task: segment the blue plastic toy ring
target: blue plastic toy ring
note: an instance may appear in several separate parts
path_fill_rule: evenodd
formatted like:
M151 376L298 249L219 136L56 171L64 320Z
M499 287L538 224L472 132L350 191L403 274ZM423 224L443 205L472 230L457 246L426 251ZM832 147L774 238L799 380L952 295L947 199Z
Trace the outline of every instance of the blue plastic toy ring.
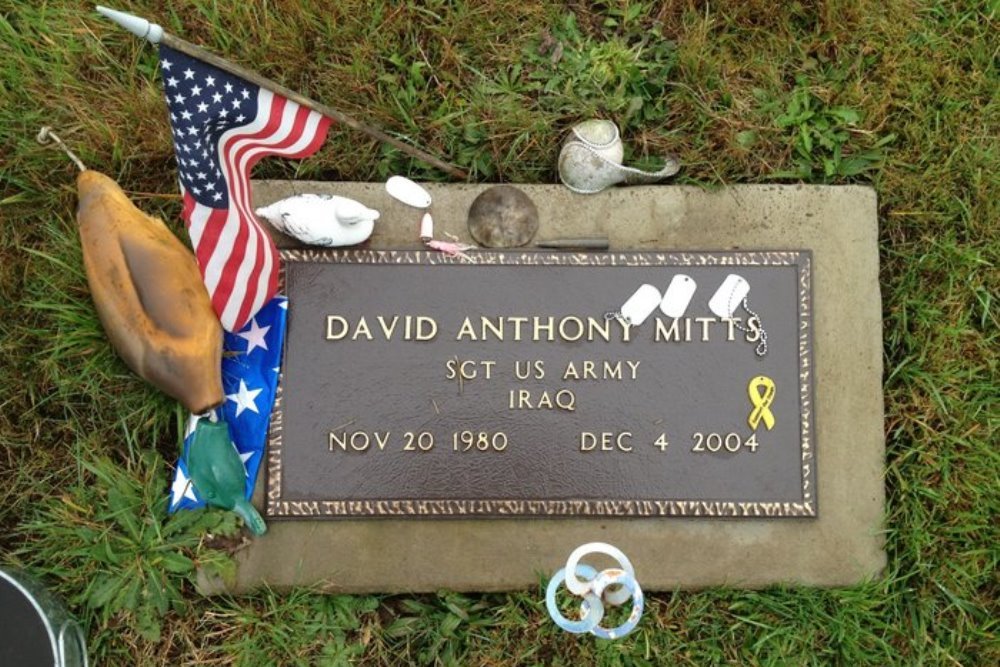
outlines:
M619 585L630 593L633 605L628 619L622 624L612 629L606 629L598 624L591 628L590 632L597 637L603 639L616 639L625 636L635 629L642 615L644 608L644 595L638 583L631 574L621 569L609 569L601 572L591 583L593 594L600 597L608 586ZM588 618L591 601L586 598L581 604L581 614L584 619ZM601 615L603 619L603 606Z
M554 574L549 583L546 592L546 608L551 618L559 627L568 632L576 634L591 632L598 626L604 615L604 608L599 596L589 592L585 595L581 608L581 618L577 621L570 621L561 614L556 603L556 593L559 586L565 579L565 569L560 569ZM591 580L598 576L595 568L582 564L577 566L576 571L577 575L587 580Z
M572 552L566 564L566 570L571 573L583 557L593 553L604 554L616 560L621 568L634 578L635 574L634 568L629 560L621 550L607 543L594 542L582 545ZM616 606L626 603L631 595L630 591L622 589L609 591L606 595L602 595L603 591L597 593L606 604ZM592 590L591 581L582 581L569 574L566 579L566 586L569 591L577 595L583 595Z

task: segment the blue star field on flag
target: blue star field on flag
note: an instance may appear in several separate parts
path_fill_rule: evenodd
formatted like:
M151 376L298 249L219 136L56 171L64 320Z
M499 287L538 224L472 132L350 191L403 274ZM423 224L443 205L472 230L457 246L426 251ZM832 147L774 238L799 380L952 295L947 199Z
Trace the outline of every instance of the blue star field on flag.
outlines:
M222 362L222 382L226 399L223 405L215 410L215 418L224 419L228 424L231 437L247 470L246 499L251 497L264 455L271 414L276 394L287 315L287 298L279 295L266 304L238 333L224 333L224 350ZM171 488L169 507L171 512L181 509L196 509L204 506L188 475L187 463L188 449L198 420L205 417L191 415L185 437L183 453L178 462Z
M178 160L178 176L185 190L191 193L200 204L224 209L229 206L227 185L223 177L217 146L221 137L227 130L241 126L256 115L258 87L244 80L163 46L161 57L165 94L169 109L175 150Z

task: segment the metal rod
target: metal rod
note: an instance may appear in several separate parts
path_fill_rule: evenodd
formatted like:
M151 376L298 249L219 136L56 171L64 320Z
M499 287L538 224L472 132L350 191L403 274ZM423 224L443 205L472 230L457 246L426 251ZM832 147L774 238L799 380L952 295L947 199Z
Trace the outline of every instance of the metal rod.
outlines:
M559 238L539 241L535 243L536 247L540 248L560 250L607 250L611 246L608 237L594 237L592 238Z
M43 126L35 137L39 144L46 145L52 140L63 150L82 172L88 170L84 164L65 144L53 131L51 127Z

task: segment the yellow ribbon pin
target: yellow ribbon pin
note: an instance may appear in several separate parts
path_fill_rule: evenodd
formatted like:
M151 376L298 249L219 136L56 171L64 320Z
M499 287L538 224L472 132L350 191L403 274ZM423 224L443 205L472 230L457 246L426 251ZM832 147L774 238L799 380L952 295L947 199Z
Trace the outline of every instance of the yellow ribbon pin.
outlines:
M748 393L750 400L754 407L748 418L748 423L753 430L757 429L759 424L762 420L769 431L775 426L775 417L769 408L773 402L775 394L775 383L767 376L757 376L752 379L748 386Z

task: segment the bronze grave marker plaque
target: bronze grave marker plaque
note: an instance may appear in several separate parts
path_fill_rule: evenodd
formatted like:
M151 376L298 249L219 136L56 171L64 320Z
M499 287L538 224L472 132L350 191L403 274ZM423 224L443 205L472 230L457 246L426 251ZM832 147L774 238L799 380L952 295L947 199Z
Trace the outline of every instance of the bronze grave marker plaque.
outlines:
M812 346L811 255L808 251L567 253L475 252L475 265L420 251L329 251L285 250L285 287L290 303L284 365L268 452L267 515L273 518L635 516L812 517L817 515ZM641 297L651 314L639 325L612 316L646 283Z

